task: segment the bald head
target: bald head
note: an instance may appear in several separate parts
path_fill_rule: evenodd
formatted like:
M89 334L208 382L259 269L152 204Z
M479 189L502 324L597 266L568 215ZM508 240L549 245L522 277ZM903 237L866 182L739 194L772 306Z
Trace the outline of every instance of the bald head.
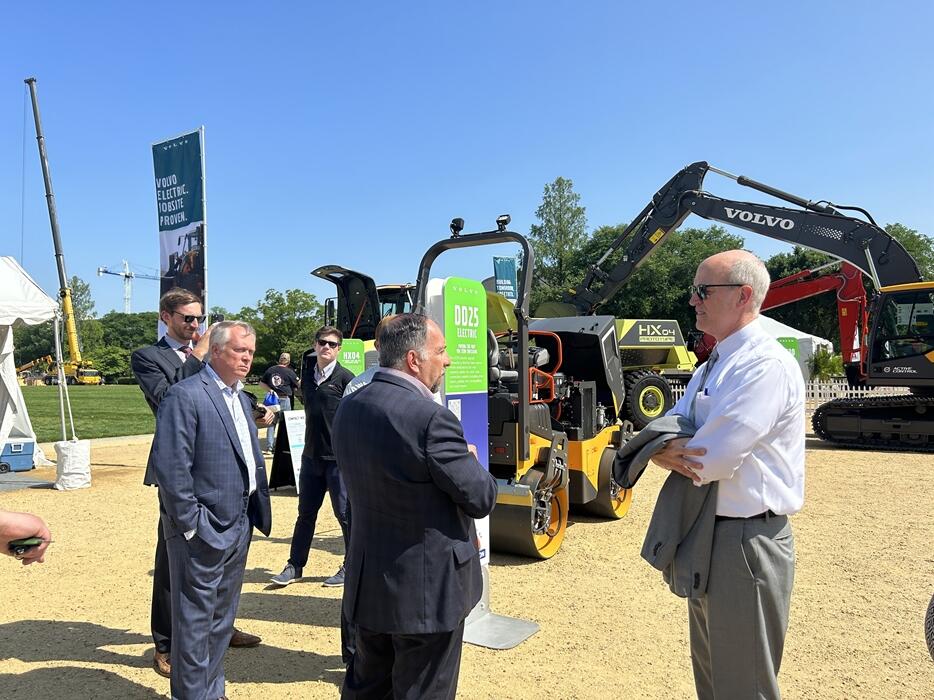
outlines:
M730 250L708 257L699 265L694 281L696 286L707 286L705 298L692 294L690 303L694 307L697 319L697 328L711 335L720 341L756 318L769 286L769 275L762 261L748 251Z
M764 264L756 255L744 250L735 249L722 252L709 257L702 264L710 263L713 269L724 274L729 283L734 284L748 285L752 292L751 299L756 315L760 308L768 291L770 280L769 274Z

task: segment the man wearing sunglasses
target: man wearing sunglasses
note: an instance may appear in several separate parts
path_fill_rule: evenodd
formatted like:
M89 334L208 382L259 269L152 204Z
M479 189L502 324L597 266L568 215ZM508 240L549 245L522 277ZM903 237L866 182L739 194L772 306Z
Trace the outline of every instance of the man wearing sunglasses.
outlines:
M769 287L769 274L760 260L746 251L731 250L706 258L697 269L689 300L696 314L696 327L717 339L717 347L704 367L695 372L682 398L668 413L692 418L697 430L693 437L672 439L651 457L656 464L692 480L696 486L716 483L716 506L706 591L688 599L691 652L697 695L701 698L779 698L780 692L777 680L788 621L794 573L794 541L788 517L802 508L804 494L804 380L795 358L764 330L758 321L759 309Z
M168 389L181 380L199 373L209 349L210 332L198 337L199 326L204 322L203 307L198 296L186 289L172 288L161 297L159 306L160 318L166 327L166 334L155 344L135 351L131 357L131 368L154 415ZM153 587L151 609L151 630L154 642L153 668L160 675L170 678L171 620L171 593L168 558L161 519L157 529L157 541L153 574ZM256 647L262 638L235 629L229 645L235 647ZM152 466L148 464L144 479L144 485L158 486Z
M346 386L354 377L353 373L336 361L343 338L341 331L331 326L323 326L316 332L314 348L305 353L302 365L301 387L306 421L305 445L302 456L299 482L298 516L294 527L289 559L282 572L271 579L273 585L286 586L300 579L307 563L314 533L317 516L324 499L325 493L329 493L333 511L341 527L346 551L349 541L350 511L344 483L331 444L331 427ZM343 563L337 572L323 582L324 586L342 586L344 582L344 568ZM344 643L344 657L348 656L347 639Z

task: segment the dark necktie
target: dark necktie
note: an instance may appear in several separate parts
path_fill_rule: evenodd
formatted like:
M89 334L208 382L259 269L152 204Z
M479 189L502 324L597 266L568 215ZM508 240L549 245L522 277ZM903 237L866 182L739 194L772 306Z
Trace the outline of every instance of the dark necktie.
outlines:
M697 391L692 398L688 418L694 423L695 411L695 406L697 398L704 391L708 377L712 368L718 359L718 351L715 347L705 364L705 365L699 386Z

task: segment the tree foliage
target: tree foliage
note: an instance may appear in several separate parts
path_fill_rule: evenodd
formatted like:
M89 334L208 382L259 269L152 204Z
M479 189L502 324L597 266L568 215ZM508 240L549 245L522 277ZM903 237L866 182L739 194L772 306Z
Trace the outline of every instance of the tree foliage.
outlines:
M310 347L315 332L323 323L323 308L314 295L298 289L290 289L283 293L271 288L254 307L245 307L240 310L239 318L250 323L256 330L256 350L253 373L260 374L270 365L275 364L281 351L289 352L295 362Z
M545 300L560 300L562 292L570 285L570 275L575 266L573 261L588 239L585 207L580 205L580 195L573 191L573 181L559 176L555 181L545 186L541 205L536 210L535 214L540 223L530 226L529 239L535 254L535 265L531 303L533 309Z
M934 238L898 223L884 225L886 232L898 241L917 262L923 280L934 280Z
M817 348L815 352L809 360L809 365L811 373L811 378L826 381L835 377L840 377L844 376L844 368L841 354L833 354L822 346Z

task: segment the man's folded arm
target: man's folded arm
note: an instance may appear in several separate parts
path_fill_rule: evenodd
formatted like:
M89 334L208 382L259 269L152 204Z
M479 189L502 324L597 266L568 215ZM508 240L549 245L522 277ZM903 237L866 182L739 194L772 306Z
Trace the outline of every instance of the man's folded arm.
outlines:
M703 456L691 458L702 463L703 468L697 472L703 483L731 478L753 449L772 428L784 410L782 399L786 394L784 390L788 380L778 361L764 361L731 382L730 388L712 397L711 416L697 431L687 444L688 448L703 448L707 450Z

